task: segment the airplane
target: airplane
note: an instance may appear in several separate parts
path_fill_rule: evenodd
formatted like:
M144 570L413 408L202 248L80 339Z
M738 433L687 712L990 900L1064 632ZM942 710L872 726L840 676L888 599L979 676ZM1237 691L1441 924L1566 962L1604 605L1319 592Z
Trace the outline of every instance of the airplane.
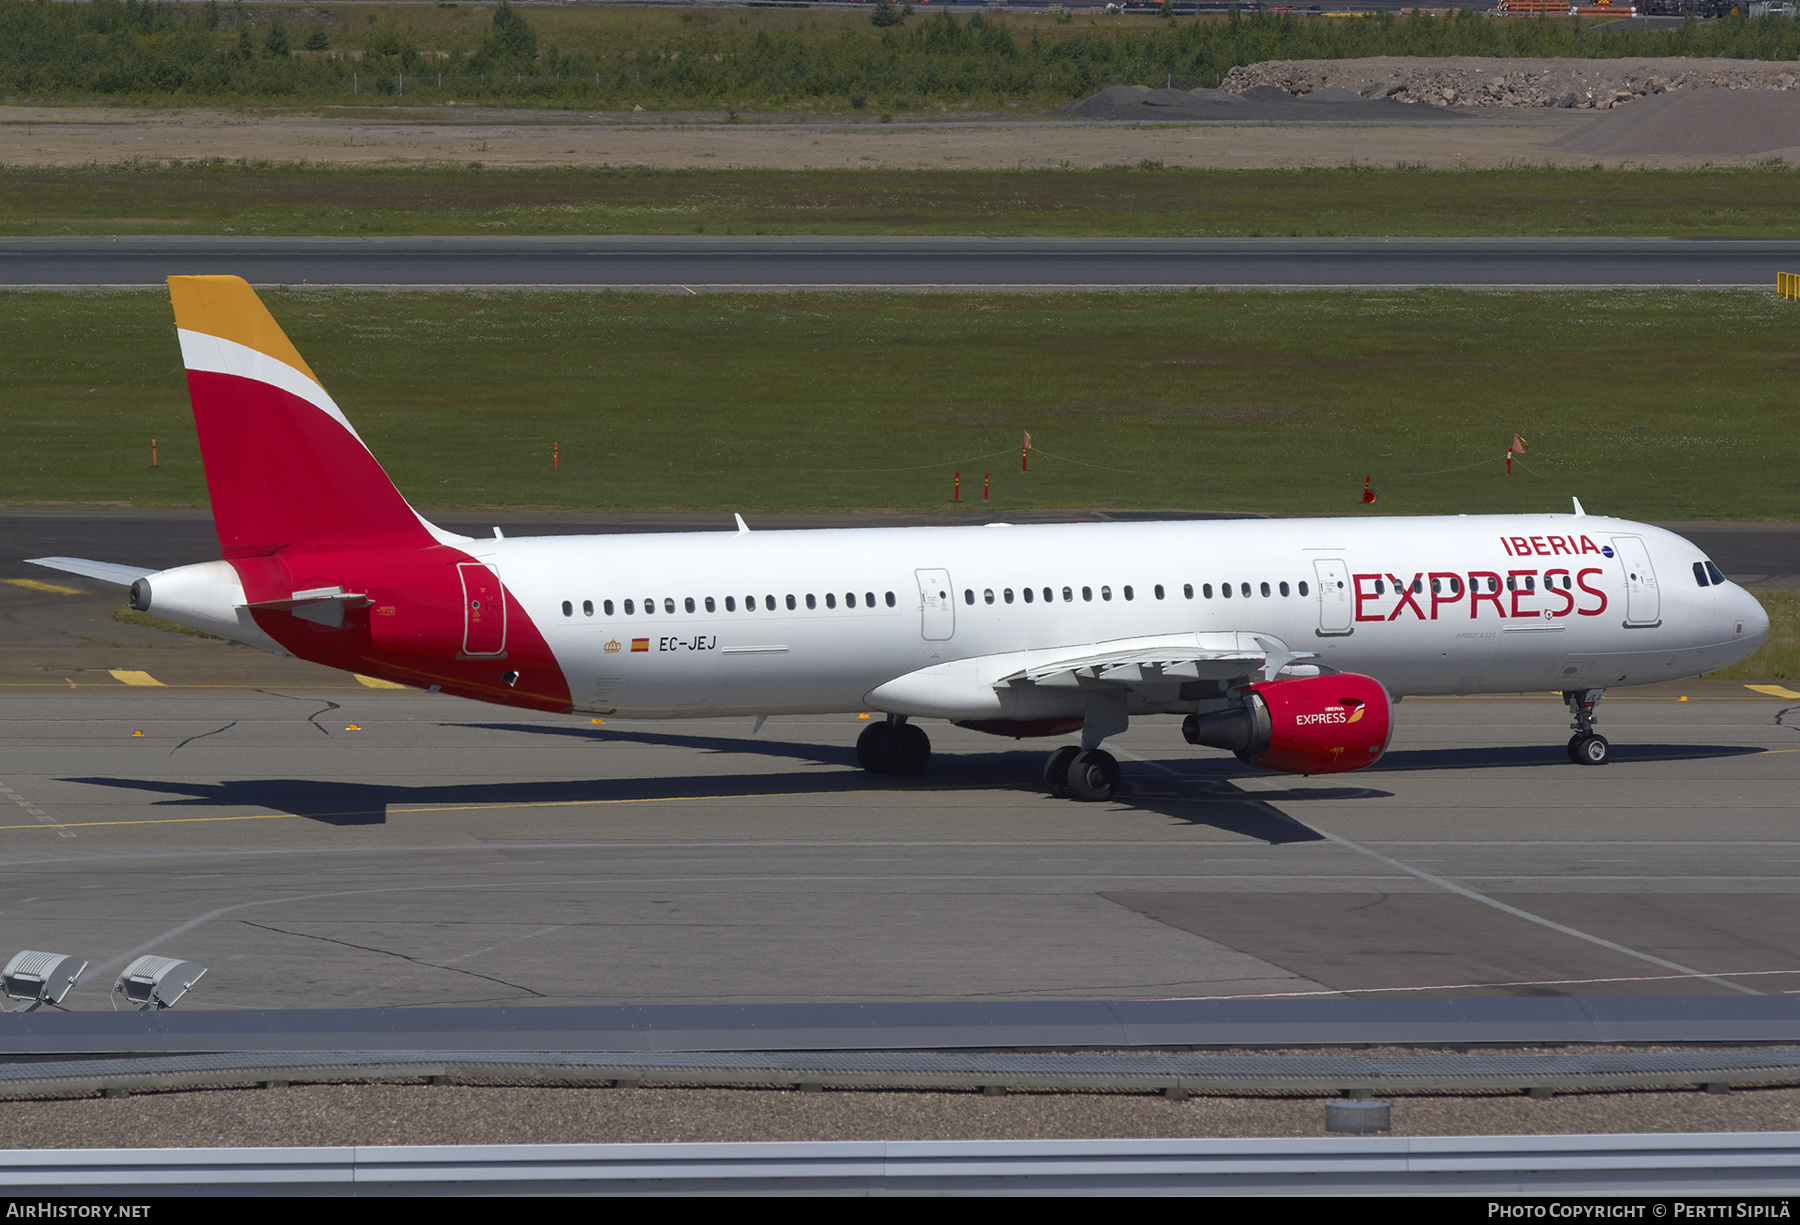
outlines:
M856 762L875 774L919 775L932 755L921 717L1014 738L1080 735L1047 756L1043 784L1053 796L1108 801L1120 789L1119 763L1101 746L1138 716L1179 716L1188 743L1231 751L1245 763L1306 776L1370 767L1390 745L1393 703L1410 695L1557 692L1571 713L1570 761L1594 767L1609 762L1610 743L1593 729L1604 690L1699 675L1751 655L1769 634L1765 610L1690 542L1651 525L1574 513L753 531L736 515L734 531L480 539L441 530L412 509L246 281L230 276L174 276L170 289L222 559L160 570L57 556L36 564L129 586L131 607L265 650L428 690L537 711L649 719L835 713L881 712L856 741Z

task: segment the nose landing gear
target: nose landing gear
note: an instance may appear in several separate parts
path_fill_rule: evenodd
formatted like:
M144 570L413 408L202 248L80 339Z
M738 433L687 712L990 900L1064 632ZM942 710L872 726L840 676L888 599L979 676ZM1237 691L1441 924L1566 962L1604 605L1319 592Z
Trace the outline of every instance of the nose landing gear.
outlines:
M1568 742L1567 751L1570 760L1577 764L1595 766L1608 764L1610 757L1610 745L1606 738L1593 731L1596 722L1595 709L1604 692L1603 688L1563 691L1562 696L1573 717L1571 727L1576 733Z

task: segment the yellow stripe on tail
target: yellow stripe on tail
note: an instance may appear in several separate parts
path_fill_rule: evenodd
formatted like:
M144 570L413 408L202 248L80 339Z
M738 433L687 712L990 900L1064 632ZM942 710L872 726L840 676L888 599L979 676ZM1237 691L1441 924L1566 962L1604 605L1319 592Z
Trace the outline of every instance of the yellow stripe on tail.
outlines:
M236 276L170 276L168 282L178 328L221 338L257 351L302 372L315 383L320 382L247 282Z

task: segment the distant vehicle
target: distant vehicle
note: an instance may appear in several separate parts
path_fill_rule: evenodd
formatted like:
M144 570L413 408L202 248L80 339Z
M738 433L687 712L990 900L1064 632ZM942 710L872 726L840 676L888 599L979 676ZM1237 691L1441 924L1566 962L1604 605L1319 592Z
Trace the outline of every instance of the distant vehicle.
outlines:
M1769 632L1764 609L1689 542L1650 525L1576 514L752 531L738 518L736 532L476 539L438 529L410 507L249 286L237 277L170 277L169 282L223 559L158 571L75 558L33 559L48 567L130 585L132 607L261 648L437 692L554 712L654 718L882 711L856 744L866 769L909 776L927 767L930 742L913 718L937 718L1011 738L1080 733L1046 759L1046 788L1085 801L1111 798L1120 784L1118 763L1101 745L1139 716L1178 716L1189 743L1233 750L1243 761L1301 775L1353 771L1376 762L1388 745L1398 696L1558 690L1574 715L1571 760L1603 765L1609 743L1592 729L1602 691L1716 670L1755 651Z

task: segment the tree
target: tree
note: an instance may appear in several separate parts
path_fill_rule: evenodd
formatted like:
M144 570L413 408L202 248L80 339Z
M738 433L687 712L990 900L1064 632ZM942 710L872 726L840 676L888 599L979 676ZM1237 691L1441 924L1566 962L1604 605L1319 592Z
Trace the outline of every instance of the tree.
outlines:
M507 0L503 0L494 11L492 32L489 40L493 55L502 59L525 60L535 59L537 52L537 36L535 31L522 15L516 14Z
M329 48L329 39L326 31L323 26L315 26L309 33L304 44L306 50L315 52L324 51Z
M892 0L875 0L870 22L877 27L889 27L901 25L906 16Z
M287 27L278 14L272 20L264 41L264 48L271 57L287 57L290 53L290 41Z

